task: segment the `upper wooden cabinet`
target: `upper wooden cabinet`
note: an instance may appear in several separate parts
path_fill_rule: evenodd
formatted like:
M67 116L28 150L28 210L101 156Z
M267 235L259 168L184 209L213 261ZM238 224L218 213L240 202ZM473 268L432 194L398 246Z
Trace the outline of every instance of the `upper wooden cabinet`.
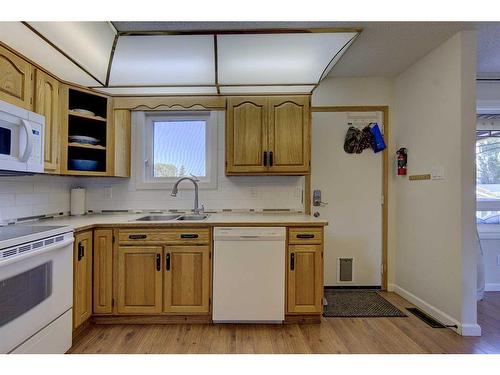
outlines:
M34 111L45 116L44 139L44 168L46 172L53 173L59 173L59 151L60 129L59 82L55 79L37 68L35 76L35 92Z
M310 113L309 96L279 96L275 97L239 97L229 98L227 104L226 135L226 175L253 175L257 174L298 175L308 174L310 170Z
M1 46L0 47L0 99L32 111L32 68L31 64Z
M113 115L114 127L114 171L113 175L119 177L130 177L131 163L131 112L128 110L115 110Z

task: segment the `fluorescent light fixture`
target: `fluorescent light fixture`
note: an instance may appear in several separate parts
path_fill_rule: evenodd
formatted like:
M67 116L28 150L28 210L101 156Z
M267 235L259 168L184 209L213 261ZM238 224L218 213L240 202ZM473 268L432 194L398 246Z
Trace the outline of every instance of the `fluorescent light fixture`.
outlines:
M259 84L316 84L320 79L322 74L333 58L340 58L341 50L358 34L355 32L334 32L328 33L262 34L243 34L217 35L219 84L248 84L249 86Z
M98 88L94 88L97 90L104 93L112 95L170 95L207 94L217 94L217 90L215 86L204 86L200 87L120 87Z
M160 85L215 85L214 39L212 35L154 35L152 36L120 36L116 48L111 70L110 81L110 86L129 85L139 86Z

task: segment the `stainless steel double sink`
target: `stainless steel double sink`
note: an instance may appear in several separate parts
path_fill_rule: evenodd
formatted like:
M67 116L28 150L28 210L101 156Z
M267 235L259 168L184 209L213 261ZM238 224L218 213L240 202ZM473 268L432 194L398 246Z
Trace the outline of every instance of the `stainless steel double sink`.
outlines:
M173 214L169 215L150 215L139 218L134 221L145 221L149 222L156 221L199 221L206 220L209 216L208 214L194 215L196 214L190 215L178 215Z

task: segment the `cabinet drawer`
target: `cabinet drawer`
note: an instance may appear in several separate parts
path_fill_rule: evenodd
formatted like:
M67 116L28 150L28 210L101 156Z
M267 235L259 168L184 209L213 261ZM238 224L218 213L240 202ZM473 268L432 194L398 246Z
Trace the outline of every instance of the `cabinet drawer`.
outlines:
M171 244L208 244L210 239L210 228L170 228L166 229L148 229L144 230L138 229L119 230L119 240L120 244L152 243Z
M316 228L290 228L289 230L288 239L290 244L317 244L322 243L323 239L323 227L318 227Z

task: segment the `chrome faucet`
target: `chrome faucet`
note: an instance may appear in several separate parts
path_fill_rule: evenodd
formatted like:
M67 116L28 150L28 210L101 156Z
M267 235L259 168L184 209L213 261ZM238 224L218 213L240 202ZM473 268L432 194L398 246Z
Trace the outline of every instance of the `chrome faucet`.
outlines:
M199 215L204 213L204 206L202 205L200 209L198 206L199 203L198 198L198 181L200 181L196 178L197 177L192 175L192 177L183 177L177 180L174 185L171 194L171 196L176 197L176 196L178 192L178 186L180 182L184 180L188 180L192 182L194 185L194 208L193 210L194 214Z

